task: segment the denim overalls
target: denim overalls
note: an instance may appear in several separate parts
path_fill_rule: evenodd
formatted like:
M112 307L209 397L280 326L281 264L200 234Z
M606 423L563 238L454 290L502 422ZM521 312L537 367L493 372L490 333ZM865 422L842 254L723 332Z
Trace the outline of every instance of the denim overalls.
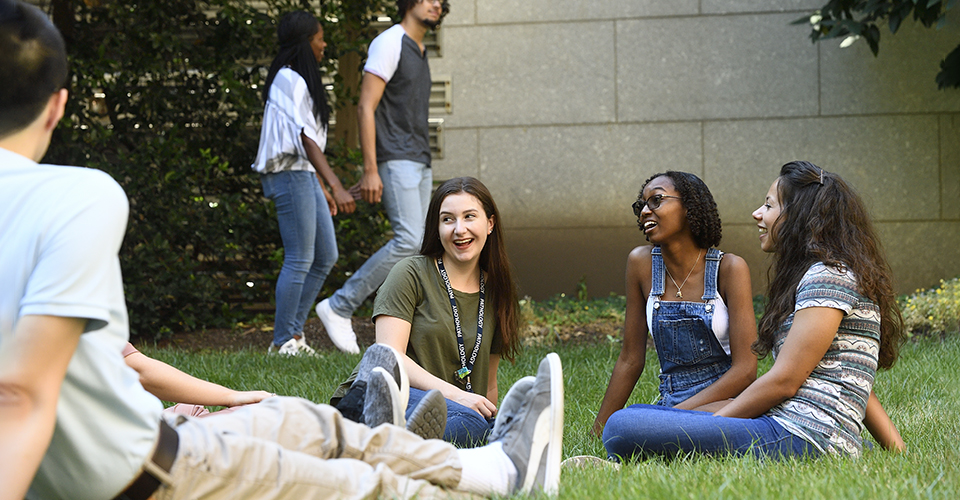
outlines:
M712 247L706 252L703 302L673 301L661 301L665 286L665 276L663 260L660 247L656 245L652 251L652 287L649 300L654 300L651 329L661 367L658 405L673 407L709 386L722 376L731 366L731 357L723 350L712 329L714 306L705 302L717 298L717 275L722 252Z

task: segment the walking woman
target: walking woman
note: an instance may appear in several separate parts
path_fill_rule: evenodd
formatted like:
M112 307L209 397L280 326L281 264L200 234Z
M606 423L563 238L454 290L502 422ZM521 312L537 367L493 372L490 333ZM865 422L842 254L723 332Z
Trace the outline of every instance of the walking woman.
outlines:
M425 226L425 234L419 255L406 258L394 266L377 294L373 312L377 342L389 345L405 355L405 366L409 375L410 393L408 412L432 389L439 390L447 402L447 421L444 439L461 446L483 444L492 428L498 397L497 371L501 358L513 359L519 350L518 302L503 240L500 217L491 194L479 180L468 176L446 181L437 188L430 201ZM335 397L345 394L349 381L342 385Z
M862 430L865 426L884 449L903 450L903 442L872 390L877 368L890 368L895 362L904 336L902 318L893 293L890 270L861 198L838 176L808 162L797 161L785 164L767 194L764 204L752 214L758 225L761 250L774 254L773 274L768 291L769 304L760 323L755 350L759 355L774 354L774 366L731 401L721 401L701 408L715 413L650 406L640 408L629 416L630 421L614 422L618 415L611 417L603 436L608 455L619 457L662 455L693 452L709 454L749 454L772 457L833 455L859 457L863 448ZM611 430L630 428L630 440Z
M622 409L644 369L648 331L652 332L660 364L659 406L689 409L736 396L756 378L757 360L750 347L756 339L756 325L752 302L750 273L746 262L736 255L719 251L716 247L721 240L721 223L713 197L706 185L694 174L670 171L652 176L644 184L633 208L640 228L651 245L636 247L628 256L626 285L627 307L622 347L592 431L599 437L612 413L623 413L618 421L629 421L633 408ZM631 441L628 428L613 428L611 432Z
M275 202L284 251L284 261L277 281L274 337L268 351L288 355L313 354L303 335L304 323L327 276L338 258L332 215L354 212L355 202L332 171L324 155L330 112L318 64L322 59L325 45L323 28L314 16L304 11L294 11L283 16L278 27L279 51L270 67L263 93L265 108L257 158L252 167L259 173L265 196ZM335 345L345 352L359 353L354 335L349 338L332 338ZM321 183L321 178L332 189L332 196Z

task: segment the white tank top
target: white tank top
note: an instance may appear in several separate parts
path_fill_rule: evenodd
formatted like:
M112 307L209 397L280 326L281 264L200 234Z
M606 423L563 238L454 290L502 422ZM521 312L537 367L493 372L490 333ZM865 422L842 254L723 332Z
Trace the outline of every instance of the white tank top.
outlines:
M704 303L714 305L714 313L712 319L712 330L718 341L727 355L730 356L729 335L729 318L728 309L718 291L716 299L710 299ZM648 328L648 332L652 337L652 330L651 326L653 321L653 305L656 300L660 300L655 296L651 295L647 297L646 308L646 315Z

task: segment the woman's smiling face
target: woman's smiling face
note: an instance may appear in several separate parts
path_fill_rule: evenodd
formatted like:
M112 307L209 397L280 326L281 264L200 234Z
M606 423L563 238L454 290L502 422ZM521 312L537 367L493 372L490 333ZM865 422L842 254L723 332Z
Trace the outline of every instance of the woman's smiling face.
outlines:
M773 233L782 209L779 197L779 178L773 182L768 192L763 205L753 212L752 216L758 223L760 244L761 248L764 252L775 252L776 246L773 237Z
M441 203L439 221L439 235L444 251L444 261L465 263L478 262L480 254L494 225L493 219L486 214L480 201L474 196L465 192L448 195Z
M682 204L679 193L676 188L672 179L666 176L659 176L650 181L643 189L642 198L645 203L640 212L639 219L641 229L649 242L656 244L662 243L670 236L688 229L686 208ZM651 209L651 205L658 208Z

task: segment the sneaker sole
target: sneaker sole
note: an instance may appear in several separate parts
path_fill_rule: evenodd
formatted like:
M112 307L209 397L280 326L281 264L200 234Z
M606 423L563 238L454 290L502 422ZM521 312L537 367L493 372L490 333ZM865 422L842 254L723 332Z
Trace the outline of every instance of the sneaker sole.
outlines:
M430 390L424 397L413 411L407 422L407 429L417 435L424 439L440 439L443 437L446 425L447 415L447 410L446 401L442 394L437 390Z
M545 358L548 362L550 377L550 407L539 415L533 437L527 472L524 477L524 483L519 490L525 493L529 493L537 481L537 474L543 455L546 455L546 465L541 486L544 492L549 495L554 495L558 493L561 468L563 425L563 403L564 399L563 388L562 368L559 356L555 353L549 353Z
M533 385L535 380L535 376L525 376L512 385L503 399L497 413L492 431L489 437L489 441L492 442L499 440L500 429L507 415L517 412L522 404L523 398L520 392L529 390Z
M405 405L401 407L401 396L400 391L392 375L387 370L382 367L375 367L372 371L373 374L380 374L384 379L391 394L390 400L391 404L392 420L392 425L404 427L404 415Z
M408 375L404 367L404 357L399 351L386 344L376 343L367 348L363 355L372 350L381 350L386 349L393 357L397 366L397 370L393 373L387 372L396 383L400 394L400 400L404 409L407 407L409 400L410 385Z
M578 455L566 459L561 462L561 469L573 469L596 470L610 469L615 470L620 470L621 466L620 464L603 459L597 456L587 455Z

